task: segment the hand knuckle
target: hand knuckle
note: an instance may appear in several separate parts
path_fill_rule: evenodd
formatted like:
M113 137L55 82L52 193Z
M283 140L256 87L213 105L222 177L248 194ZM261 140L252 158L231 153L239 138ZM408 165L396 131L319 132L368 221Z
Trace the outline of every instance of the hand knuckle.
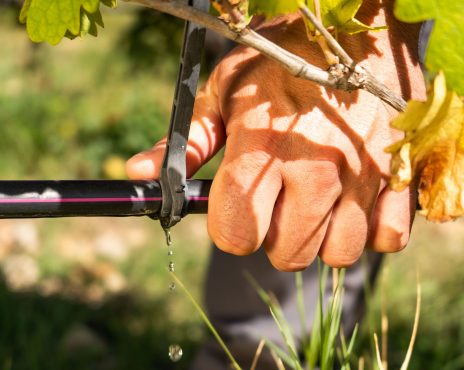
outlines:
M269 258L271 263L273 267L280 271L285 272L293 272L300 271L305 269L309 266L310 262L303 261L301 262L293 261L289 261L281 259L279 259Z
M321 257L322 261L329 266L335 268L344 268L349 267L356 263L360 259L360 254L356 253L346 253L336 254L333 253L329 254L322 254Z
M377 239L373 247L373 249L380 252L389 253L393 253L402 251L407 245L409 240L410 235L409 231L404 232L400 232L392 230L388 230L390 231L385 231L381 237Z
M259 244L256 239L247 234L240 233L232 230L228 228L224 228L220 229L209 229L208 231L212 240L218 248L225 252L240 256L243 256L251 254L259 248Z
M338 170L338 166L334 163L330 161L325 161L323 162L319 162L315 164L312 170L317 175L314 180L320 188L329 191L334 191L340 193L341 191L341 186L340 175Z
M300 271L306 269L314 260L316 256L311 253L302 253L290 255L280 253L278 254L269 250L268 246L266 250L269 259L271 263L277 270L285 272L291 272Z

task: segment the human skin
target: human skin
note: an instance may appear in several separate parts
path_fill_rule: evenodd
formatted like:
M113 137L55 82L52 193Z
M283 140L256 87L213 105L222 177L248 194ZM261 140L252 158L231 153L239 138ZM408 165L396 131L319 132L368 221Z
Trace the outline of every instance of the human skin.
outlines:
M352 93L331 90L292 76L279 65L247 47L238 47L228 54L213 72L196 99L187 153L187 175L191 176L227 142L223 160L214 179L210 194L208 214L208 232L215 244L224 251L238 255L248 255L263 246L272 264L279 270L292 271L304 269L319 255L324 262L333 267L346 267L357 261L366 246L380 252L395 252L404 248L408 240L415 209L415 191L409 188L399 194L388 188L390 157L383 149L400 138L402 134L390 128L389 123L398 113L372 95L362 90ZM392 15L392 1L366 0L357 16L359 20L372 25L388 25L388 31L362 33L354 36L340 35L340 42L350 55L391 89L407 99L424 99L425 88L417 56L419 26L397 22ZM277 18L259 27L258 32L324 70L328 66L317 44L307 42L303 22L298 13ZM127 175L133 179L158 178L165 146L164 139L148 151L136 155L127 162Z

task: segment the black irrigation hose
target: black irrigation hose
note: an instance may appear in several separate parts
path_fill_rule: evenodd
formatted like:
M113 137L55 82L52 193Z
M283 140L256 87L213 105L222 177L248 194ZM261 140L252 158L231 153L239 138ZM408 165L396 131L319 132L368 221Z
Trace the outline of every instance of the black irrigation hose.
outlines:
M13 180L9 181L0 181L0 219L15 218L39 218L109 216L115 217L136 216L147 216L158 219L160 213L162 201L162 193L159 181L92 180L22 181ZM182 216L189 214L207 214L209 192L212 180L187 180L187 197ZM416 203L416 209L420 211L420 206Z
M90 180L34 181L14 181L0 181L0 218L41 218L87 216L148 216L157 219L161 210L162 198L161 188L158 181ZM187 182L188 189L183 214L207 213L209 191L211 184L211 180L191 180Z

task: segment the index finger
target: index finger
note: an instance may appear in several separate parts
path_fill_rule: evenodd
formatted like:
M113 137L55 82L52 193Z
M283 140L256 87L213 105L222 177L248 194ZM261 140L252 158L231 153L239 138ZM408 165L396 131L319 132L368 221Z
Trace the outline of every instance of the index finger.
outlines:
M199 168L210 160L220 149L224 144L226 135L219 108L218 98L216 86L216 73L213 74L198 94L195 103L186 152L187 162L187 167L186 169L187 177L191 177ZM126 168L127 175L131 179L157 179L162 165L166 144L166 137L154 145L150 150L144 151L135 155L127 161Z

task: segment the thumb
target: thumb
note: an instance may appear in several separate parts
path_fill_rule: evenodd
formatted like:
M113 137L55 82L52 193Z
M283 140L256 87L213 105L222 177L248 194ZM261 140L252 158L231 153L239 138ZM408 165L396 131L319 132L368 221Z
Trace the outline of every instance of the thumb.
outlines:
M222 120L219 112L218 99L214 75L214 73L204 87L198 94L195 103L188 141L186 154L187 166L187 177L191 177L203 165L211 159L224 144L226 135ZM153 146L151 149L137 154L128 160L126 164L126 170L127 174L130 179L157 179L161 170L166 144L166 137Z

